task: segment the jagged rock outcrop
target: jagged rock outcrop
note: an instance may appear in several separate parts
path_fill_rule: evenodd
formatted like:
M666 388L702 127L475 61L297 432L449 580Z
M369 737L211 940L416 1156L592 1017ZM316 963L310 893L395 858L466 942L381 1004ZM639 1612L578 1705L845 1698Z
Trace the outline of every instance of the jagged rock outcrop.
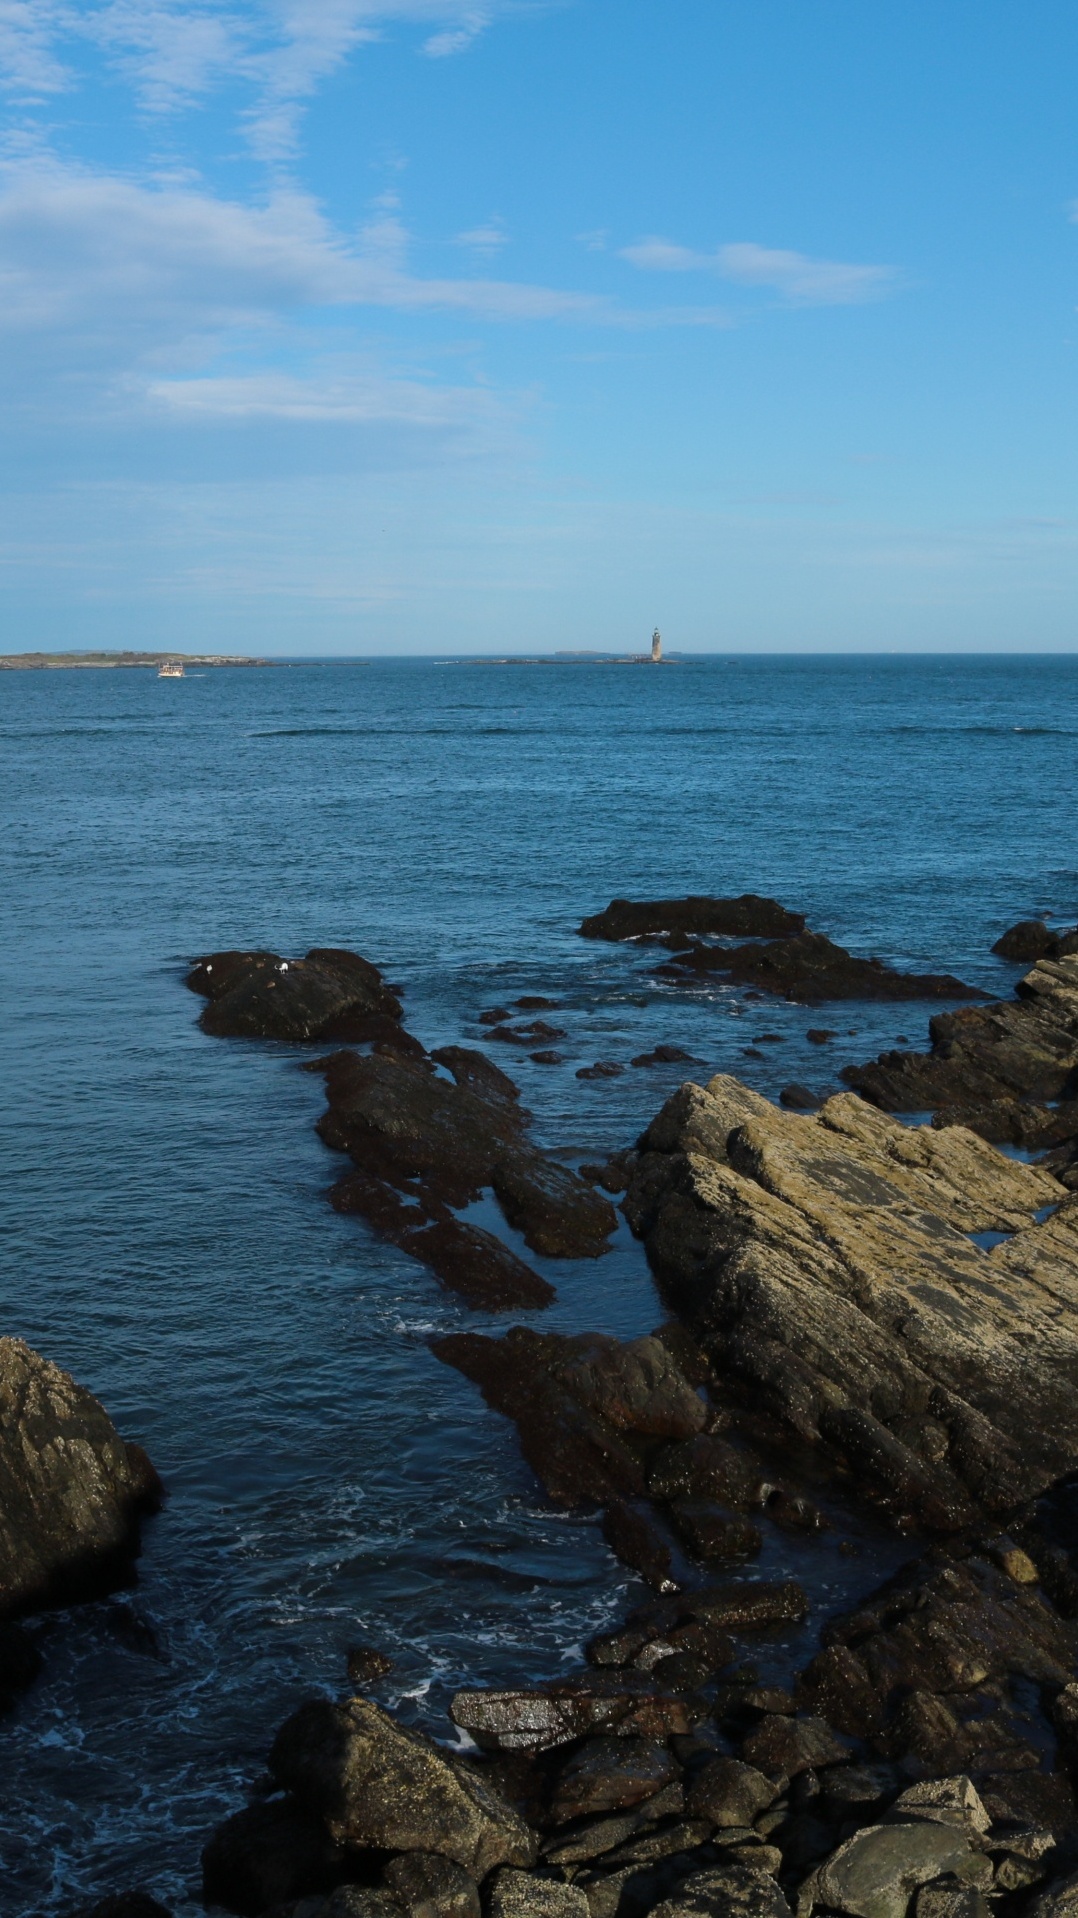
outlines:
M861 1096L884 1111L971 1115L980 1134L1010 1142L1025 1104L1041 1130L1060 1137L1078 1135L1078 955L1040 960L1017 985L1014 998L941 1014L930 1021L931 1052L891 1051L864 1065L845 1068L842 1076ZM1068 1101L1073 1117L1063 1108L1045 1113L1045 1102Z
M1078 1204L1049 1172L1005 1158L970 1131L904 1127L847 1093L832 1099L813 1117L791 1116L722 1075L703 1088L688 1083L668 1102L643 1139L624 1206L671 1304L687 1320L726 1390L741 1390L802 1441L824 1447L854 1490L941 1532L959 1529L981 1512L1005 1513L1078 1464ZM987 1250L969 1235L1007 1235Z
M1 1338L0 1343L0 1617L97 1596L127 1580L138 1549L141 1518L160 1503L161 1483L143 1449L122 1439L98 1400L72 1377L17 1338Z

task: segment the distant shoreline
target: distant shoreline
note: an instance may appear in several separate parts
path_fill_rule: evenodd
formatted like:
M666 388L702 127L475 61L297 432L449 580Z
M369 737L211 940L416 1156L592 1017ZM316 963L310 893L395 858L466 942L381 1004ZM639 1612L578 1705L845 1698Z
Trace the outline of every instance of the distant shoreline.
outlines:
M159 667L167 662L200 667L265 667L275 663L267 659L245 656L198 655L173 652L123 652L54 653L36 652L0 656L0 670L12 670L137 667L142 668Z

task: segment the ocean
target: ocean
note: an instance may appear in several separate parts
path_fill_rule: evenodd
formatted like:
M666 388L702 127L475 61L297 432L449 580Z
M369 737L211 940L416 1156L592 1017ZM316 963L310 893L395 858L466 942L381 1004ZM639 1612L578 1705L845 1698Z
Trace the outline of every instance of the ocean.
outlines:
M416 1264L325 1203L341 1164L314 1135L322 1086L300 1068L319 1048L207 1039L182 978L189 958L218 947L353 946L403 987L406 1023L426 1044L485 1043L479 1012L531 992L557 999L563 1063L543 1066L494 1048L521 1085L542 1141L574 1163L631 1142L681 1079L730 1070L773 1097L791 1079L834 1089L840 1066L926 1032L930 1005L800 1007L656 982L646 950L582 940L574 928L615 896L771 893L850 949L1007 993L1020 972L989 952L1003 928L1036 912L1078 920L1073 784L1078 721L1078 657L729 657L664 664L297 661L262 670L204 670L170 682L139 670L0 673L0 892L6 912L0 1205L3 1215L2 1332L22 1336L96 1392L124 1435L144 1442L170 1490L128 1593L33 1622L46 1672L0 1729L0 1910L43 1914L138 1884L191 1918L199 1909L198 1853L216 1820L244 1802L278 1724L306 1692L344 1689L347 1647L372 1643L395 1660L377 1696L441 1736L457 1685L554 1675L643 1589L612 1559L593 1518L553 1510L521 1461L513 1431L427 1349L433 1332L507 1323L470 1312ZM536 1264L559 1290L543 1324L641 1334L664 1316L640 1249L624 1230L603 1260ZM791 1539L767 1564L811 1579L812 1632L905 1554L900 1542L863 1535L853 1556ZM629 1059L663 1041L685 1047L699 1061L581 1082L579 1066ZM787 1665L809 1642L795 1632L767 1655ZM821 1022L840 1034L826 1049L804 1038Z

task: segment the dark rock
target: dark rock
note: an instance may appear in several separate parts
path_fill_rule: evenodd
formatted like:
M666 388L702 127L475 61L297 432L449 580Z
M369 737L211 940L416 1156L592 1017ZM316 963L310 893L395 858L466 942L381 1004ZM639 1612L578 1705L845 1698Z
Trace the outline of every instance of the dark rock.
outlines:
M648 1486L653 1495L670 1500L682 1498L717 1499L739 1512L762 1508L775 1488L760 1460L750 1451L734 1444L718 1434L702 1433L690 1440L666 1446L658 1453L649 1473Z
M783 1774L791 1778L809 1769L817 1770L830 1765L848 1762L851 1755L849 1748L838 1739L823 1719L810 1716L794 1718L769 1714L743 1740L743 1759L760 1771L775 1775Z
M821 1097L802 1084L795 1082L783 1087L779 1096L781 1106L798 1111L813 1111L818 1109L823 1102Z
M457 1083L485 1098L498 1098L514 1103L520 1099L519 1090L509 1076L477 1050L460 1046L451 1045L434 1050L430 1056L432 1060L448 1069Z
M762 1545L762 1535L756 1526L743 1517L735 1517L714 1502L700 1499L680 1499L672 1505L672 1517L679 1533L693 1556L710 1561L747 1559L758 1555Z
M625 1343L601 1335L561 1336L515 1326L501 1341L473 1334L452 1335L433 1342L434 1354L478 1383L487 1402L516 1421L525 1458L555 1500L568 1505L591 1499L605 1504L625 1496L638 1497L645 1492L645 1455L648 1441L685 1436L702 1427L706 1410L659 1339L648 1338Z
M565 1036L565 1029L555 1027L542 1020L534 1020L528 1024L516 1027L505 1025L495 1027L491 1030L490 1037L504 1043L513 1043L526 1047L540 1042L556 1040Z
M1029 1918L1075 1918L1078 1913L1078 1871L1051 1884L1040 1893L1029 1909Z
M818 1045L826 1044L838 1035L834 1030L819 1028L809 1028L806 1033L806 1037L809 1042Z
M958 1125L974 1132L991 1143L1016 1145L1026 1150L1042 1150L1072 1141L1078 1136L1078 1101L1072 1098L1061 1101L1058 1106L1048 1107L1030 1100L999 1098L983 1104L962 1106L944 1105L933 1114L931 1124L938 1129Z
M600 1736L587 1739L558 1771L550 1797L550 1817L557 1826L595 1813L617 1811L638 1805L678 1779L678 1765L664 1745L646 1738Z
M688 1795L687 1804L691 1816L706 1819L712 1826L721 1828L749 1826L774 1803L778 1791L772 1781L753 1766L737 1759L720 1756L709 1761L695 1779Z
M19 1694L30 1686L42 1668L42 1657L34 1639L20 1626L9 1621L0 1621L0 1714L12 1709Z
M620 1560L643 1577L659 1592L677 1590L677 1585L672 1576L672 1555L670 1542L656 1522L653 1513L645 1504L616 1500L609 1505L603 1515L602 1528L603 1537Z
M896 1794L899 1779L893 1767L883 1763L845 1765L826 1768L820 1778L820 1799L822 1812L837 1823L849 1822L862 1823L883 1810Z
M314 1912L305 1910L303 1902L288 1913L288 1918L403 1918L403 1908L394 1896L388 1891L365 1885L346 1884L339 1887ZM278 1914L268 1914L265 1918L278 1918Z
M159 1505L162 1487L142 1448L121 1439L99 1402L66 1373L16 1338L2 1338L0 1350L0 1616L96 1597L130 1579L131 1565L138 1551L140 1519ZM10 1649L16 1672L25 1666L26 1652Z
M1056 959L1078 953L1078 928L1054 934L1041 919L1021 921L1003 934L992 946L993 953L1009 961L1022 962L1034 962L1044 958Z
M480 1879L497 1864L529 1865L536 1858L536 1840L514 1811L472 1771L444 1753L422 1734L406 1730L371 1702L357 1697L339 1706L319 1699L302 1706L277 1734L269 1760L274 1777L322 1820L334 1840L352 1847L432 1851L448 1857Z
M837 1730L855 1737L866 1737L882 1729L885 1718L884 1692L874 1681L862 1659L848 1645L838 1644L826 1648L812 1660L800 1681L797 1694L799 1703L816 1712Z
M354 1646L348 1649L347 1658L347 1670L349 1679L358 1684L370 1683L386 1675L393 1669L393 1660L384 1653L372 1647Z
M607 1241L618 1225L613 1207L571 1169L537 1152L527 1153L518 1150L494 1163L491 1184L510 1225L521 1231L529 1248L543 1256L568 1258L597 1257L608 1249Z
M1072 956L1040 960L1018 984L1015 998L939 1015L930 1021L930 1053L888 1051L866 1065L844 1068L841 1077L862 1096L885 1111L936 1111L944 1108L982 1109L997 1101L1029 1100L1041 1103L1071 1096L1078 1064L1078 958Z
M325 1063L329 1107L317 1127L327 1145L349 1153L362 1172L394 1187L420 1182L425 1203L462 1206L492 1184L512 1225L519 1225L533 1249L549 1256L597 1256L617 1222L612 1206L566 1167L546 1157L527 1141L525 1113L471 1066L468 1083L449 1083L422 1064L395 1057L339 1052Z
M169 1909L147 1893L138 1890L107 1896L70 1914L68 1918L172 1918Z
M610 1868L647 1865L666 1859L690 1859L708 1839L710 1832L706 1822L689 1820L674 1824L665 1824L643 1828L629 1840L608 1855L603 1862Z
M900 1792L892 1808L891 1817L897 1821L917 1818L960 1826L970 1833L985 1834L989 1829L991 1821L971 1779L964 1774L949 1777L929 1779Z
M211 954L196 962L185 980L189 987L210 1001L199 1022L213 1036L238 1036L298 1040L333 1038L360 1040L381 1036L377 1027L363 1029L361 1022L375 1014L399 1021L401 1003L386 986L378 969L357 955L343 950L314 948L303 960L285 960L273 953L229 951Z
M521 1260L508 1246L484 1229L457 1219L436 1200L419 1201L364 1171L352 1171L333 1187L329 1196L336 1211L361 1216L391 1242L430 1268L440 1281L477 1309L496 1310L542 1308L556 1297L554 1288Z
M494 1007L482 1011L478 1016L478 1022L485 1026L498 1026L511 1019L512 1015L510 1009L503 1007Z
M590 1918L588 1901L584 1893L574 1886L554 1878L546 1878L516 1870L504 1869L496 1874L490 1887L489 1906L490 1918Z
M548 1863L561 1866L584 1863L614 1851L636 1833L670 1817L680 1817L684 1810L684 1793L681 1783L677 1781L667 1786L632 1809L613 1815L586 1818L559 1830L544 1842L541 1855Z
M991 1908L981 1890L950 1875L945 1876L922 1886L917 1893L914 1906L915 1918L990 1918Z
M685 1595L683 1602L684 1614L727 1630L761 1629L778 1623L798 1622L807 1615L808 1601L804 1591L794 1580L778 1583L751 1582L746 1580L713 1586Z
M621 1676L603 1688L597 1678L594 1683L563 1681L528 1690L479 1690L458 1692L450 1703L450 1717L485 1751L540 1751L596 1734L660 1740L692 1729L693 1712L684 1700L654 1690L644 1681L634 1688Z
M481 1908L478 1888L474 1879L457 1864L437 1853L409 1852L392 1859L383 1872L383 1883L410 1918L480 1918Z
M556 1065L564 1062L564 1055L555 1049L543 1049L530 1054L531 1062L543 1065Z
M632 1066L638 1068L648 1068L653 1066L676 1063L695 1063L692 1055L683 1048L669 1044L660 1044L655 1046L651 1052L638 1055L631 1060Z
M576 1078L584 1080L592 1080L607 1079L619 1076L624 1072L625 1068L623 1064L612 1061L599 1061L588 1067L579 1068L576 1073Z
M247 1918L255 1918L269 1909L306 1895L329 1892L346 1874L344 1849L329 1836L320 1819L290 1799L276 1799L244 1808L218 1826L202 1854L203 1890L206 1903L220 1905Z
M613 941L659 937L667 933L773 939L789 937L804 930L804 916L787 910L773 900L748 894L728 899L697 896L662 901L634 902L617 899L601 912L585 919L579 929L582 936Z
M679 955L659 969L664 978L687 982L702 974L718 973L739 985L748 985L807 1005L833 1000L980 999L986 995L950 975L902 974L880 960L858 958L823 935L806 931L792 937L728 948L698 945Z
M525 1011L558 1009L563 1003L541 995L526 995L517 999L514 1003L516 1009Z

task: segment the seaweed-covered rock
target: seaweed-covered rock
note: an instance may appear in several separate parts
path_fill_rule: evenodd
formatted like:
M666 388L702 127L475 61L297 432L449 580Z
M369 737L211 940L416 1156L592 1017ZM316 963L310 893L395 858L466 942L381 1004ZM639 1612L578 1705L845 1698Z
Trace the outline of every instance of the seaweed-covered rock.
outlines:
M82 1386L19 1339L2 1338L0 1350L0 1616L97 1596L127 1580L139 1546L140 1519L159 1504L162 1485L142 1448L122 1440L100 1403Z
M610 941L656 938L669 934L772 939L790 937L804 930L804 916L786 909L772 899L748 894L735 898L692 896L678 899L638 902L617 899L601 912L585 919L579 929L582 936Z
M1078 1315L1078 1233L1078 1205L1048 1172L1009 1160L963 1129L906 1128L846 1094L830 1099L814 1118L789 1116L722 1075L704 1089L687 1083L668 1103L643 1138L624 1207L667 1296L711 1355L715 1369L808 1444L825 1448L860 1494L939 1532L959 1530L980 1511L1005 1513L1078 1465ZM974 1239L981 1234L1005 1235L988 1251Z
M430 1739L402 1727L372 1702L356 1697L341 1705L318 1699L303 1705L279 1730L270 1755L270 1767L277 1780L323 1822L333 1840L348 1847L435 1852L451 1859L479 1879L498 1864L529 1865L536 1858L537 1841L517 1814L471 1770L441 1751Z

